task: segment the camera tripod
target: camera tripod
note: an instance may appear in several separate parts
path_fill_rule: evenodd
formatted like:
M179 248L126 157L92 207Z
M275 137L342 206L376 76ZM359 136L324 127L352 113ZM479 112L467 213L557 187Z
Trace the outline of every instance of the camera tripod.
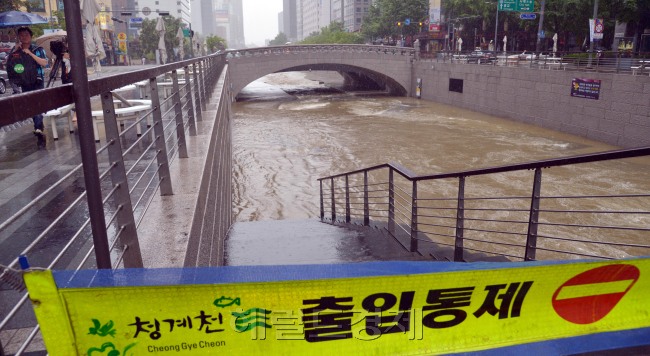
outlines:
M62 60L62 56L56 55L55 57L55 61L50 72L50 74L48 82L46 86L46 88L51 86L51 84L55 79L56 81L57 74L63 63Z

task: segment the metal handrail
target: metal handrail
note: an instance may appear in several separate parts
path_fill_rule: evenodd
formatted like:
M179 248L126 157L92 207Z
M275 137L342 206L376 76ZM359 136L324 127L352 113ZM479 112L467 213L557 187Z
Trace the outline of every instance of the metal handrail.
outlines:
M398 164L388 163L319 178L321 190L321 221L344 222L340 217L347 213L343 204L336 204L336 211L332 210L326 200L334 197L324 195L322 191L330 191L329 184L336 184L337 189L343 186L337 180L359 179L359 175L366 177L372 172L387 170L390 176L383 198L373 201L368 198L368 184L363 187L364 197L356 196L357 211L361 211L359 202L363 198L364 225L370 225L370 212L379 206L384 207L380 220L389 224L385 229L405 246L411 240L410 252L419 252L417 241L431 242L441 246L447 245L433 240L434 236L455 237L454 249L444 251L456 261L480 259L487 256L468 255L469 251L481 251L474 246L463 247L463 241L486 243L496 246L519 246L523 248L521 254L503 250L488 252L509 259L537 260L536 251L549 252L541 259L556 258L552 253L571 254L570 247L549 248L545 239L553 239L548 232L557 230L568 236L579 234L575 229L597 229L602 232L609 231L620 231L637 234L648 234L650 228L645 226L593 222L589 221L555 221L552 213L567 218L572 212L593 219L604 214L648 216L650 210L617 208L598 209L581 207L572 208L548 206L555 199L566 199L597 198L600 204L606 204L609 199L637 199L650 198L650 194L631 192L614 193L610 195L542 195L540 189L542 182L542 171L557 167L650 156L650 147L617 150L516 164L440 174L416 175ZM519 171L534 171L533 193L526 197L519 194L508 196L464 196L465 177L484 176ZM458 196L453 198L439 193L432 196L417 195L418 183L442 179L459 179ZM632 241L624 242L605 240L600 245L624 247L632 255L650 253L650 245ZM393 180L394 173L408 180L412 185L413 191L411 204L399 192L407 192ZM518 204L514 206L475 206L480 202L514 201ZM615 258L607 255L590 254L574 251L573 256L586 257ZM426 210L457 212L449 216L421 213ZM456 201L457 206L439 207L436 202ZM580 238L560 237L555 239L580 243ZM395 225L404 230L404 226L411 226L410 231L397 232ZM528 210L517 206L523 203L531 204ZM452 219L456 221L456 225L443 223ZM430 202L424 206L418 202ZM426 231L417 226L428 227ZM347 192L341 192L337 194L343 196ZM544 207L540 206L540 201L544 201ZM446 232L455 231L453 236ZM506 225L512 228L503 229Z
M221 71L225 65L225 55L203 57L132 72L90 80L88 84L90 96L101 98L104 115L105 141L95 146L100 185L88 187L81 193L75 193L74 200L41 232L22 250L22 254L30 254L36 246L50 238L62 221L75 211L87 210L79 216L87 215L88 208L79 203L88 198L88 191L98 190L101 197L99 209L103 212L106 229L109 233L107 245L109 253L116 246L121 246L119 251L113 253L111 267L141 265L137 236L137 230L149 205L155 196L156 186L160 194L171 194L169 165L179 152L164 147L181 147L186 133L182 126L174 125L175 117L165 118L161 114L165 107L171 107L166 113L181 105L178 92L183 91L186 110L200 112L209 92L205 86L214 87ZM201 80L202 85L183 85L166 99L152 96L152 108L140 114L120 133L114 113L115 106L110 92L126 85L146 80L150 89L156 88L158 79L167 72L200 62L204 69ZM0 126L20 122L33 115L73 103L74 99L71 85L66 85L0 98ZM87 251L73 251L72 246L91 239L92 218L87 218L78 223L60 250L52 250L55 256L50 260L40 261L34 258L29 261L35 267L80 269L96 266L90 257L96 249L94 243ZM0 221L0 234L13 233L25 216L47 202L48 197L65 190L72 178L79 180L82 172L86 174L86 166L79 164L52 185L47 187L17 212ZM0 318L0 331L4 330L23 308L30 309L25 293L14 308ZM151 117L153 123L137 138L133 128L145 123ZM18 354L28 346L34 336L23 339ZM16 267L17 259L9 261L0 261L5 266ZM72 264L78 252L83 256L78 264ZM68 266L56 266L62 262L72 263ZM195 121L185 120L193 127ZM174 127L165 133L164 127ZM182 112L184 120L188 114ZM81 129L78 136L84 136ZM57 236L64 237L59 231Z
M484 59L472 55L473 50L469 49L462 52L446 51L431 53L416 53L416 58L420 60L464 65L501 66L512 68L551 69L579 71L589 71L641 75L650 74L650 52L633 53L625 51L600 51L591 53L591 59L589 52L581 52L559 51L554 53L544 52L533 53L526 51L502 51L498 52L488 51L481 51L489 53Z

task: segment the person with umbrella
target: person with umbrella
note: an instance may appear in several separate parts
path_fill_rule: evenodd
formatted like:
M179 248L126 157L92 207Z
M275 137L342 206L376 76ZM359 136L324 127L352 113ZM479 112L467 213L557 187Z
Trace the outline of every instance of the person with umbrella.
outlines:
M32 83L28 82L21 82L20 85L23 93L44 88L44 68L48 62L44 48L32 44L33 31L28 27L21 27L17 29L18 42L13 50L9 53L8 65L15 65L11 69L20 74L24 71L36 70L36 81ZM43 114L38 114L33 117L34 127L34 134L37 138L37 146L40 148L45 148L46 142L44 131L43 118ZM26 58L22 61L32 61L37 65L13 64L12 59L21 58ZM29 73L33 76L34 73Z

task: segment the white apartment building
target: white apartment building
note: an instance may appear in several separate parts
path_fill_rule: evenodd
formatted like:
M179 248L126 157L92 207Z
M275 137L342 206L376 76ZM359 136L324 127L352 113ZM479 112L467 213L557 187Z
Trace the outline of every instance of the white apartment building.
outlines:
M299 15L297 20L298 28L298 39L302 40L313 33L319 33L322 28L328 26L331 22L331 16L330 12L331 4L331 0L299 0L297 8Z
M159 12L168 12L170 16L181 19L182 22L187 24L191 23L191 5L190 0L134 0L135 10L140 10L136 17L146 18L152 20L157 20Z
M368 13L370 5L372 5L373 0L331 0L331 21L344 22L344 28L349 32L356 32L360 30L364 18Z

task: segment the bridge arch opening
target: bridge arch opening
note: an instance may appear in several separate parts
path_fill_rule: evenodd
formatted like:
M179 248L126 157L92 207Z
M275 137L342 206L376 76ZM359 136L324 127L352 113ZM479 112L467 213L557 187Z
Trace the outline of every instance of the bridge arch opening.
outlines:
M319 63L317 64L308 64L292 66L265 73L260 73L239 83L240 88L234 88L233 95L236 97L243 88L254 81L272 73L310 71L333 71L337 72L343 76L345 90L371 90L385 92L395 96L406 96L408 93L407 89L396 80L384 74L365 68L351 65L335 63Z

